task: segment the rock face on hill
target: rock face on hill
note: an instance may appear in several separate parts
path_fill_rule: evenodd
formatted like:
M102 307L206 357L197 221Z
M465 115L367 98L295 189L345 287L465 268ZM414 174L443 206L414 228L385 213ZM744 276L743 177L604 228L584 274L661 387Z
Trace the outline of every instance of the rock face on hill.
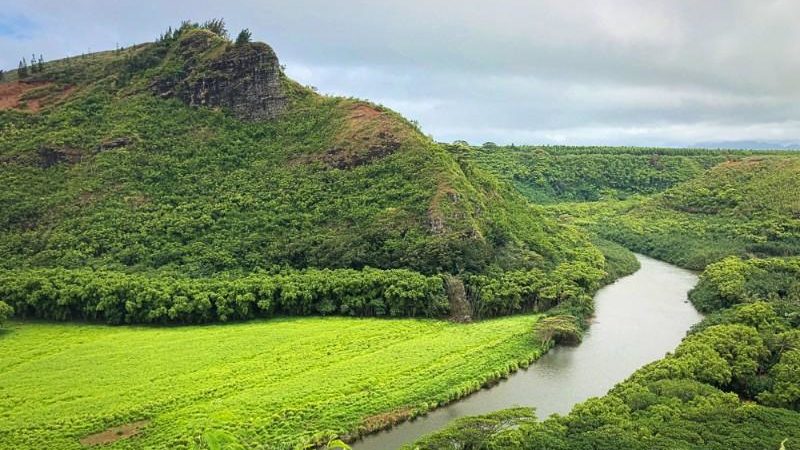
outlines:
M184 69L179 75L159 80L153 85L154 91L163 97L175 96L191 106L220 107L229 111L239 119L251 121L274 119L286 109L287 99L281 87L281 72L277 56L269 46L263 43L248 43L229 47L223 54L209 62L199 63L190 59Z

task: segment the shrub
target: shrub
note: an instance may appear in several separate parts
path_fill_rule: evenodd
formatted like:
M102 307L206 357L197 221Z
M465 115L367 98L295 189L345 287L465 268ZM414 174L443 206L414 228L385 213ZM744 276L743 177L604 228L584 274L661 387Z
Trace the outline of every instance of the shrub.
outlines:
M2 301L0 301L0 325L2 325L8 318L12 316L14 312L13 308L6 303Z

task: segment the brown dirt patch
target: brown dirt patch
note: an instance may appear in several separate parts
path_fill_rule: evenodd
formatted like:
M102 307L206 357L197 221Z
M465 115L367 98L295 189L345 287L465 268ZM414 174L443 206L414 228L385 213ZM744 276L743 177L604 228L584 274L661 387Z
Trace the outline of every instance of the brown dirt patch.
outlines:
M368 430L373 431L385 429L391 427L407 420L411 417L412 409L410 408L403 408L386 413L379 414L368 417L362 422L363 426Z
M408 125L371 105L360 103L351 107L341 128L334 138L332 146L323 152L311 155L305 155L295 160L302 163L316 161L320 161L329 167L341 169L348 169L367 164L387 156L399 150L404 136L408 136L410 132Z
M350 117L351 120L368 120L373 119L380 116L381 112L375 108L371 106L364 104L360 104L355 107L352 110Z
M66 86L61 91L54 94L46 94L39 98L34 98L23 100L24 95L34 89L41 88L53 85L53 83L44 81L29 82L19 81L4 83L0 84L0 110L17 109L25 109L33 112L37 112L45 105L59 101L65 98L74 92L76 88L73 86Z
M110 428L102 432L90 435L85 437L78 442L85 446L91 446L107 444L115 442L119 440L133 436L139 433L143 428L149 424L149 420L142 420Z

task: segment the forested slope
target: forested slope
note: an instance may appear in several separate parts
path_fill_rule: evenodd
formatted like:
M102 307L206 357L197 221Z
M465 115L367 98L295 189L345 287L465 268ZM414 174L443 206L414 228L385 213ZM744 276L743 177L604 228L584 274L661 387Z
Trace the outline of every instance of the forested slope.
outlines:
M743 157L751 152L739 151L718 151L690 149L620 147L504 146L466 147L462 145L452 145L451 149L467 154L469 158L501 178L511 181L516 188L534 203L549 203L622 199L635 195L647 195L659 192L700 175L707 169L722 162Z
M465 418L409 447L417 449L473 448L478 449L643 449L660 448L723 449L736 448L759 449L796 448L800 439L800 357L800 261L800 159L796 153L718 154L722 162L686 178L650 191L649 176L633 178L627 192L639 194L621 201L617 195L608 195L605 201L585 202L564 201L548 207L560 217L632 249L690 268L705 269L690 297L694 305L708 315L670 355L644 367L602 397L579 404L568 414L537 422L534 411L524 408L507 410L481 417ZM585 178L592 192L598 192L624 179L623 172L610 170L607 178ZM615 154L603 157L610 168L626 158ZM650 163L626 161L631 172ZM590 158L576 164L602 167ZM480 162L493 171L501 170L495 163ZM639 150L618 149L622 155ZM561 200L577 200L569 194Z
M688 268L699 269L725 256L760 257L800 255L800 158L789 156L746 157L720 164L699 176L648 199L607 205L561 205L556 209L564 214L573 213L577 220L603 236L633 249Z

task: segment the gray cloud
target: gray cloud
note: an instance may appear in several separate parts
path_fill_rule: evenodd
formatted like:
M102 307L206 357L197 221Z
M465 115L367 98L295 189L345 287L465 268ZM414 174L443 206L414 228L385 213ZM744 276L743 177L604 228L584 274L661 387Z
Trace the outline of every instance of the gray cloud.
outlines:
M589 144L684 145L699 141L760 140L800 140L800 26L800 3L790 0L566 1L381 1L356 0L335 2L316 0L219 2L215 0L159 2L129 1L104 2L83 0L67 2L43 0L6 5L0 14L0 66L13 68L20 57L36 52L52 58L154 39L166 27L186 18L224 17L233 31L248 26L256 38L272 44L294 78L317 87L323 92L364 97L394 108L421 123L424 130L440 140ZM31 32L3 33L5 28Z

